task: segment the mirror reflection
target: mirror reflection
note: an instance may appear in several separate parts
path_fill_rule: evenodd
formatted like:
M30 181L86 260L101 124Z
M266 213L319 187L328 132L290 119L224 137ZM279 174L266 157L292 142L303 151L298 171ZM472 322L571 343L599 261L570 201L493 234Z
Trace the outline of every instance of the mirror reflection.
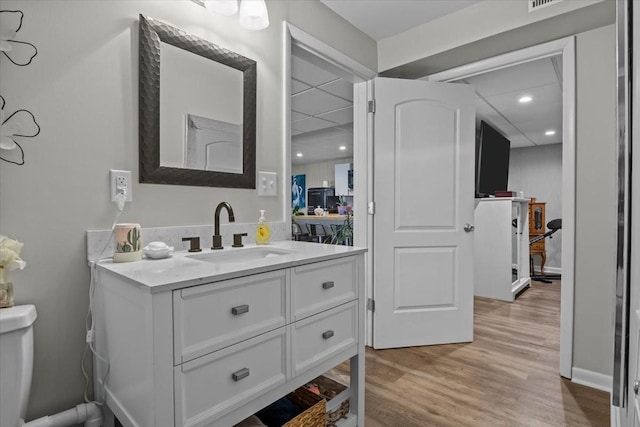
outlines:
M255 188L256 62L241 55L189 34L162 22L140 15L140 73L139 90L140 112L139 116L140 138L140 182L153 183L241 188Z

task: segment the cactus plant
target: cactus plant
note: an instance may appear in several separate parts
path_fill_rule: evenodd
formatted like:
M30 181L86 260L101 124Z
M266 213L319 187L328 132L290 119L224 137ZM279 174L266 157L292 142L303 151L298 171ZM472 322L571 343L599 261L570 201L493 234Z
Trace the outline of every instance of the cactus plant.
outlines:
M131 251L139 251L140 249L140 233L137 227L133 227L127 234L127 240L131 247Z

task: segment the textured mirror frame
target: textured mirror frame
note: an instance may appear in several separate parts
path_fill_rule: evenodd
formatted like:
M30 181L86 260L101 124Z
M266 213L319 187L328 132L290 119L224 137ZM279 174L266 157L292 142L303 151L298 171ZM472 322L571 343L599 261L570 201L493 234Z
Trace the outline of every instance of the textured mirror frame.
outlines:
M257 68L255 61L228 50L159 21L140 15L139 48L139 182L144 183L168 184L255 189L256 175L256 92ZM240 174L160 166L160 42L166 43L236 69L243 73L243 173Z

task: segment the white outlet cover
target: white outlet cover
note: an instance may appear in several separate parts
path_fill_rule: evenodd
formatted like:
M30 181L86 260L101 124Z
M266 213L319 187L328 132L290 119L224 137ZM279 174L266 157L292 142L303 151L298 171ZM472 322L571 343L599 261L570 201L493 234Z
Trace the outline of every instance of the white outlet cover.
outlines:
M277 196L277 173L273 172L264 172L260 171L258 174L258 196Z
M126 201L131 202L132 200L132 182L131 171L118 170L110 169L110 190L111 201L116 201L117 187L116 183L118 179L123 180L127 186L127 190Z

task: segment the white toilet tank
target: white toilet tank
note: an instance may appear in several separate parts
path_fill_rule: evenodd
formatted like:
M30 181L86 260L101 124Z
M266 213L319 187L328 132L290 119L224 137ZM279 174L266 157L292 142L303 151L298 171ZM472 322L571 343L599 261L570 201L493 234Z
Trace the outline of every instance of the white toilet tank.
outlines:
M35 306L31 305L23 305L0 309L0 397L0 427L18 427L24 424L31 384L33 363L33 324L37 316Z

